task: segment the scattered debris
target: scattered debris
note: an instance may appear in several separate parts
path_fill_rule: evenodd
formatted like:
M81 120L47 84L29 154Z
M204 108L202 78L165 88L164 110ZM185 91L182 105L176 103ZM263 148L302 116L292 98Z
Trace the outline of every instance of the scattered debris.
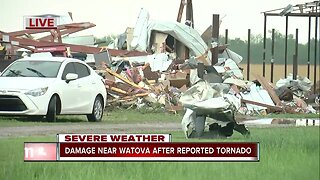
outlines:
M286 79L281 79L278 81L277 81L276 85L278 88L283 87L285 87L291 90L294 95L301 98L304 98L307 93L311 90L312 84L312 83L308 78L300 76L299 77L298 75L296 80L293 79L293 75L291 74L289 74Z
M270 113L316 113L316 110L305 102L301 93L305 94L312 85L308 79L299 77L299 80L291 80L289 75L287 79L278 81L275 87L262 76L256 75L256 81L245 81L239 64L242 60L241 56L227 48L227 45L218 45L220 57L217 63L212 65L210 49L195 30L188 26L180 23L149 21L149 15L146 10L142 9L133 32L132 42L126 42L130 49L151 53L151 55L121 58L113 59L111 65L103 69L106 79L106 86L110 97L108 101L109 105L130 108L141 108L158 104L169 112L175 112L185 109L185 113L181 123L186 138L199 138L216 136L223 137L230 137L235 130L245 136L251 135L249 131L244 124L238 124L233 116L238 113L246 115L264 115ZM185 52L189 52L188 57ZM108 78L111 74L112 78Z
M145 9L141 10L134 28L127 28L125 33L119 35L113 44L117 49L90 47L84 45L94 44L93 36L82 37L77 44L73 38L61 39L61 35L66 35L95 26L91 23L73 23L58 26L57 35L50 35L37 39L30 37L24 37L25 34L32 34L49 32L49 30L36 31L26 30L8 33L0 32L4 46L0 46L0 51L5 54L4 50L10 42L5 39L15 40L22 47L34 52L39 51L46 52L61 53L65 56L77 56L85 61L89 57L93 58L93 62L88 62L105 80L105 84L108 94L107 106L119 106L125 108L133 108L160 107L169 112L177 113L179 111L186 110L181 123L186 138L200 138L210 136L228 137L232 136L234 130L247 137L250 133L244 124L238 124L234 118L236 113L248 115L264 115L270 113L316 113L319 108L319 94L309 94L313 83L307 78L298 76L294 81L292 73L285 79L280 79L275 86L260 75L255 75L256 81L245 81L239 64L242 60L241 56L229 49L224 45L215 44L209 47L196 30L189 26L178 22L162 22L149 20L149 14ZM217 64L211 64L211 50L215 48L220 52ZM9 53L18 48L13 45Z

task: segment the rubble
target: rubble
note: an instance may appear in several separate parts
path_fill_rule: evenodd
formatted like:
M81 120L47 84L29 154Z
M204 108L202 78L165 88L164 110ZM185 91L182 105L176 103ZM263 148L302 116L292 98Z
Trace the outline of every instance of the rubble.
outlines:
M293 74L289 74L286 79L281 79L277 81L276 86L276 87L280 88L281 87L285 87L291 90L294 95L301 98L305 97L305 93L306 94L310 91L312 86L312 82L307 78L305 77L299 76L298 75L296 80L293 79Z
M249 130L242 124L238 124L235 119L235 114L254 115L265 115L269 113L318 113L313 107L305 102L303 94L310 90L312 85L310 80L300 77L296 80L292 80L292 75L278 81L275 86L260 75L255 75L256 81L245 81L239 64L242 60L241 56L227 48L227 45L216 45L219 50L219 58L216 64L211 64L210 48L204 42L199 34L192 28L181 23L150 21L148 13L142 8L136 26L133 31L132 42L126 42L130 49L145 52L151 52L151 55L122 58L115 58L109 67L103 69L109 96L108 105L141 108L158 104L169 112L185 111L181 124L186 138L204 137L209 136L230 137L235 130L245 136L250 134ZM187 58L182 47L186 47L190 50ZM180 46L172 46L171 41L175 42ZM114 78L109 78L110 74Z

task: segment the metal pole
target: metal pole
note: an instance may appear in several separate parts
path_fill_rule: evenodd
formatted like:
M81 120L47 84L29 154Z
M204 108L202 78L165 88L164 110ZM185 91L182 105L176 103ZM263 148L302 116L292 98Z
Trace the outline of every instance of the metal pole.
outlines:
M271 52L271 75L270 79L273 84L274 65L274 43L275 33L275 29L272 29L272 37Z
M192 28L194 28L194 22L193 13L193 9L192 0L189 0L188 4L190 7L191 18Z
M307 62L308 60L307 65L307 78L310 78L310 46L311 32L311 15L309 18L308 34L308 49Z
M317 75L316 76L317 72L317 49L318 33L318 16L316 16L315 19L315 42L314 57L314 92L316 91ZM317 14L318 10L319 3L318 1L316 8L316 12Z
M266 29L267 17L265 13L264 15L264 32L263 47L263 76L265 76L265 66L266 52Z
M229 43L228 42L228 29L225 29L225 44Z
M192 24L188 25L192 27L193 28L194 28L193 15L192 0L187 0L186 13L186 21L188 21Z
M181 22L183 11L184 7L184 3L182 2L185 0L181 0L180 3L178 14L177 18L177 22Z
M193 15L192 0L187 0L186 11L186 20L185 24L188 26L189 26L193 28L194 27L193 24L194 24L193 19ZM189 52L190 52L188 47L185 46L185 58L188 59L189 57Z
M220 25L219 20L219 14L213 14L212 27L212 36L213 42L214 42L219 44L219 23ZM212 49L212 57L211 62L212 60L212 65L215 65L218 61L218 55L219 51L218 50L218 46Z
M286 30L285 35L285 65L284 76L286 79L287 75L287 62L288 56L287 58L288 50L287 52L288 46L288 16L286 16L286 28L285 32Z
M297 79L298 67L298 57L299 59L298 52L298 29L296 29L296 34L295 49L295 54L293 60L293 78L294 80Z
M298 68L297 63L298 63L297 56L298 58L297 54L294 54L293 57L293 79L296 80L297 78L297 70L298 72L297 66Z
M247 80L249 80L250 70L250 43L251 33L251 29L248 29L248 40L247 55Z

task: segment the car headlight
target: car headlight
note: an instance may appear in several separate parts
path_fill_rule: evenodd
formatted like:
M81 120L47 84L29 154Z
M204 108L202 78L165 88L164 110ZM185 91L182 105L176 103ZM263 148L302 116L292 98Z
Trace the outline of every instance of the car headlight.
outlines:
M26 95L30 95L35 97L43 95L47 92L48 88L49 87L44 87L46 88L40 88L31 90L25 93Z

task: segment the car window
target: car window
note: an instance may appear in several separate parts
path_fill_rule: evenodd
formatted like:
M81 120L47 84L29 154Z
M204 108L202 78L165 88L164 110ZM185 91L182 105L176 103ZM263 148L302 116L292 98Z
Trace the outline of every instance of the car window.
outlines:
M53 61L48 61L42 60L44 61L36 60L24 60L22 61L17 61L13 63L3 72L1 76L14 77L37 77L50 78L56 78L60 68L61 62Z
M62 79L65 80L66 80L66 75L69 73L75 73L76 75L75 66L74 68L74 63L68 63L65 67L62 75Z
M78 75L78 79L79 78L85 77L90 75L90 72L87 66L83 64L79 63L74 63L76 71Z

